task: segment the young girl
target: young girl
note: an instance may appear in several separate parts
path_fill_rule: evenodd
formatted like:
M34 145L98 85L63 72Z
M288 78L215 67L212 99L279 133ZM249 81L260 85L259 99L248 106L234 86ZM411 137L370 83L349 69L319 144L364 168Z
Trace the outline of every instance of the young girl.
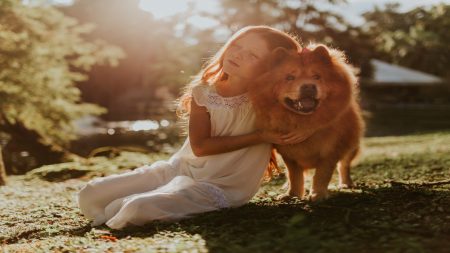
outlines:
M88 218L93 220L92 226L104 224L114 229L120 229L128 225L142 225L153 220L173 220L190 216L194 214L243 205L249 201L257 191L265 170L269 163L271 152L271 143L282 144L290 144L302 141L305 137L295 133L281 134L256 130L254 123L254 113L247 97L247 86L258 74L259 67L275 48L282 47L288 50L299 50L300 46L296 40L284 32L265 26L250 26L242 29L232 36L192 81L179 101L178 111L188 119L188 137L179 151L167 161L161 161L140 167L133 171L91 180L78 194L78 204L83 214Z

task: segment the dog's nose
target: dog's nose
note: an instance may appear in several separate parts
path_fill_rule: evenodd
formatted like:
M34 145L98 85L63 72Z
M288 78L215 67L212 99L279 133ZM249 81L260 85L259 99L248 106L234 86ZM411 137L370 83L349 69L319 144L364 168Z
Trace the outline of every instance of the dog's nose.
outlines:
M317 94L317 89L315 84L304 84L301 86L300 95L302 96L306 96L315 97Z

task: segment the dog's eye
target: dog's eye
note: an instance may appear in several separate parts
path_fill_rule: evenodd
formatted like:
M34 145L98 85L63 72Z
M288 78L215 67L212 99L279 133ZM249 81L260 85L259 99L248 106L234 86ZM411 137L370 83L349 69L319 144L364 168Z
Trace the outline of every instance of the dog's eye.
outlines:
M295 80L295 76L293 75L288 74L286 77L286 80L289 81Z
M312 77L312 79L317 80L319 80L321 78L320 75L316 74L315 73Z

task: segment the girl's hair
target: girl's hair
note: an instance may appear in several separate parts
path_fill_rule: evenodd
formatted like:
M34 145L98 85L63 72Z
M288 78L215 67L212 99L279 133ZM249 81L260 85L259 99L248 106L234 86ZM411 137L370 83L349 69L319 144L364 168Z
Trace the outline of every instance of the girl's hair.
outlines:
M282 47L288 50L294 50L299 51L301 47L296 37L289 34L268 26L246 26L235 33L222 47L210 60L206 62L200 72L192 78L192 81L185 86L182 96L177 101L177 114L183 121L187 121L188 116L190 112L190 104L192 97L192 88L198 85L209 85L221 80L226 80L229 76L223 72L223 62L224 54L233 43L244 36L250 34L257 34L265 41L270 51L278 47Z

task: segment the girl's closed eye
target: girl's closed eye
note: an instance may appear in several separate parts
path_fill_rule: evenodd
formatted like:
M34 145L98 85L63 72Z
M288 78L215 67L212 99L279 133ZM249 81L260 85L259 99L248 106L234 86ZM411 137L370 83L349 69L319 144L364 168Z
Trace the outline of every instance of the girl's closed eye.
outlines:
M252 53L250 53L250 59L253 60L258 60L259 58L256 54Z

